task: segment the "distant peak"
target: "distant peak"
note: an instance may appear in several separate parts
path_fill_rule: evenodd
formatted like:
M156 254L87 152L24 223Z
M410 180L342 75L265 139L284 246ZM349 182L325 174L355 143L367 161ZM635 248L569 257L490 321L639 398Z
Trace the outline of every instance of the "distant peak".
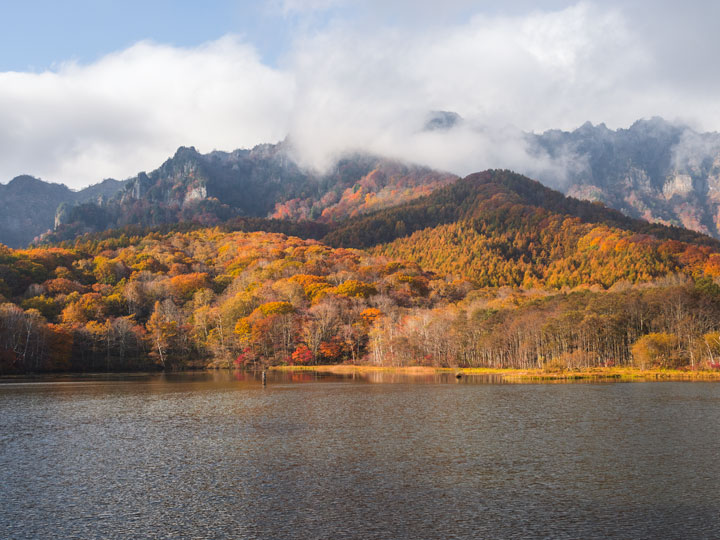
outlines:
M576 129L574 133L583 134L602 134L611 131L604 122L599 123L595 125L591 121L587 121Z
M48 188L55 190L59 189L62 190L69 190L69 188L63 184L47 182L43 180L30 175L21 175L14 178L7 184L7 188L14 190L21 190L44 189Z
M629 130L641 130L662 129L664 130L683 127L676 123L670 122L659 116L655 116L648 118L643 118L636 121L630 126Z
M19 175L11 180L7 185L19 185L35 183L45 183L44 181L30 175Z
M453 128L463 120L459 114L451 111L430 111L427 116L423 129L425 131L448 130Z
M199 156L199 154L194 146L186 147L181 145L177 150L174 156L174 159Z

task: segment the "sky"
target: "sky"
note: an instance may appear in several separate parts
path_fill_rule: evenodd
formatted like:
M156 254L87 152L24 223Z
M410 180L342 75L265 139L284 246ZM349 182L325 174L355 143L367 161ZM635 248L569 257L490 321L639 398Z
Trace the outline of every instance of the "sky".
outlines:
M121 179L156 168L180 146L195 146L199 151L232 150L290 138L296 159L306 167L323 170L346 151L370 151L463 174L492 167L512 168L527 174L562 174L560 165L528 154L521 132L576 128L587 121L624 129L638 119L659 116L706 131L720 130L720 71L716 69L720 38L715 26L720 17L720 2L616 1L557 1L446 0L441 3L425 0L291 0L190 2L182 0L0 1L0 183L24 173L77 188L111 177ZM457 111L465 121L449 131L422 130L431 110Z

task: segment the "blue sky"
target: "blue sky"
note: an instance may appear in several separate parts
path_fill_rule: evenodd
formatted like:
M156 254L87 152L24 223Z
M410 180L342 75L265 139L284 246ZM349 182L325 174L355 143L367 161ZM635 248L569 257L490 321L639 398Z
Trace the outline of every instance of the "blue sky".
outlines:
M365 150L425 164L463 174L490 167L512 168L529 174L562 175L567 163L528 154L521 132L555 128L572 129L587 121L625 128L637 119L657 115L705 130L720 130L720 73L715 68L720 42L720 3L705 0L684 4L662 0L538 0L444 0L439 10L437 0L290 0L244 1L94 0L0 2L0 183L25 173L79 188L107 177L125 178L156 167L181 145L194 145L202 152L232 149L291 138L295 158L304 166L322 169L348 150ZM427 133L421 130L430 110L452 110L466 121L448 132Z
M3 21L0 33L0 71L41 71L72 59L85 63L95 61L106 54L127 48L137 41L148 40L184 47L195 46L228 34L240 34L260 50L265 61L275 63L277 57L288 45L287 40L293 19L283 15L282 11L260 2L230 0L203 2L180 0L126 0L122 1L96 0L83 0L47 1L28 0L2 2Z
M127 48L137 41L148 40L183 47L195 46L228 34L236 34L254 45L266 63L275 66L292 45L293 35L297 32L321 28L334 20L366 19L376 24L422 26L434 23L458 22L478 12L490 14L516 14L540 5L546 8L559 8L573 3L560 0L500 2L449 2L439 13L433 3L413 2L410 8L408 2L352 2L340 0L288 1L213 0L205 2L182 0L65 0L61 2L46 0L0 1L4 22L0 27L0 71L40 71L70 60L86 63L94 61L106 54Z

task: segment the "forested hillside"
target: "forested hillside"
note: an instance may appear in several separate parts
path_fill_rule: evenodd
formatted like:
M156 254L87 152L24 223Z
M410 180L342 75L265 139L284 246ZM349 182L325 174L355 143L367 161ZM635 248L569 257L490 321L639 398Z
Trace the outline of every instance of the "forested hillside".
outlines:
M715 369L720 349L720 258L717 241L694 232L632 220L599 205L566 198L526 178L506 171L490 171L466 178L413 202L335 224L241 217L209 229L198 223L168 224L148 229L137 226L85 235L73 241L23 250L0 248L0 372L53 371L91 371L283 364L371 363L382 365L406 365L570 368L618 365ZM355 244L369 249L341 247Z
M369 329L382 312L401 306L431 305L446 295L459 295L465 285L439 282L431 299L430 284L436 277L425 273L414 264L387 264L358 250L332 249L319 243L272 233L225 233L213 228L184 233L152 234L142 237L122 237L77 244L72 249L46 248L16 251L4 248L0 255L0 292L4 303L0 311L0 343L2 371L131 369L153 365L167 369L203 365L214 358L226 365L236 360L243 364L259 361L334 362L359 359L366 351Z
M327 242L338 246L369 247L388 242L425 228L465 220L481 219L489 213L501 214L509 210L522 212L524 207L539 208L552 213L578 218L586 223L601 224L639 233L652 235L659 239L675 240L710 246L720 246L720 242L704 234L678 227L652 223L639 219L633 219L600 203L585 201L566 196L522 175L505 170L490 170L470 175L425 197L381 211L349 220L337 226L326 238Z

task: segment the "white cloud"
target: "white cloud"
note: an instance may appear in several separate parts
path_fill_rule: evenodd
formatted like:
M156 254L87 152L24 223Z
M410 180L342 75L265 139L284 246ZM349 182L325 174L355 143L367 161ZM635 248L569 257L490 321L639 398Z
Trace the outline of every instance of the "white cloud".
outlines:
M6 181L18 174L28 173L77 187L96 182L105 177L125 178L141 170L155 168L181 145L195 145L199 150L228 149L282 139L288 131L287 121L293 104L294 81L292 76L262 65L253 49L231 36L196 48L184 49L143 42L119 53L107 56L92 65L65 64L55 72L33 73L0 73L0 178Z
M692 81L671 74L688 71L687 63L695 51L716 51L720 39L710 32L676 44L679 52L670 56L662 30L678 20L673 36L693 36L692 25L703 13L676 20L671 5L649 3L627 10L623 4L582 2L544 10L482 13L464 19L461 15L478 4L467 0L447 0L454 18L424 24L437 5L429 2L369 2L370 7L396 21L398 11L406 10L412 23L384 23L346 0L273 0L275 8L288 17L311 17L314 24L296 24L293 45L276 68L264 65L252 47L231 36L189 50L144 42L88 65L68 64L46 73L0 73L0 180L25 172L78 187L108 176L123 178L158 165L180 145L195 145L199 150L230 149L279 140L290 133L302 163L322 168L347 149L367 150L415 161L462 174L490 167L512 168L529 174L562 176L570 156L560 163L527 155L521 130L572 129L588 120L623 128L639 118L657 115L694 122L696 128L720 128L720 105L714 71L707 65L692 71ZM467 120L450 131L423 132L421 128L429 110L452 110ZM330 17L312 18L328 10Z
M602 11L589 4L582 3L561 11L514 17L475 17L466 23L425 33L394 29L368 34L343 25L299 42L292 64L298 87L293 114L292 132L304 160L321 167L346 148L353 147L386 153L464 174L489 167L506 167L531 171L548 169L549 163L538 163L526 154L520 129L573 128L589 119L630 123L645 111L618 115L616 98L628 75L642 69L646 56L616 11ZM423 133L419 128L428 110L453 110L470 121L451 132Z

